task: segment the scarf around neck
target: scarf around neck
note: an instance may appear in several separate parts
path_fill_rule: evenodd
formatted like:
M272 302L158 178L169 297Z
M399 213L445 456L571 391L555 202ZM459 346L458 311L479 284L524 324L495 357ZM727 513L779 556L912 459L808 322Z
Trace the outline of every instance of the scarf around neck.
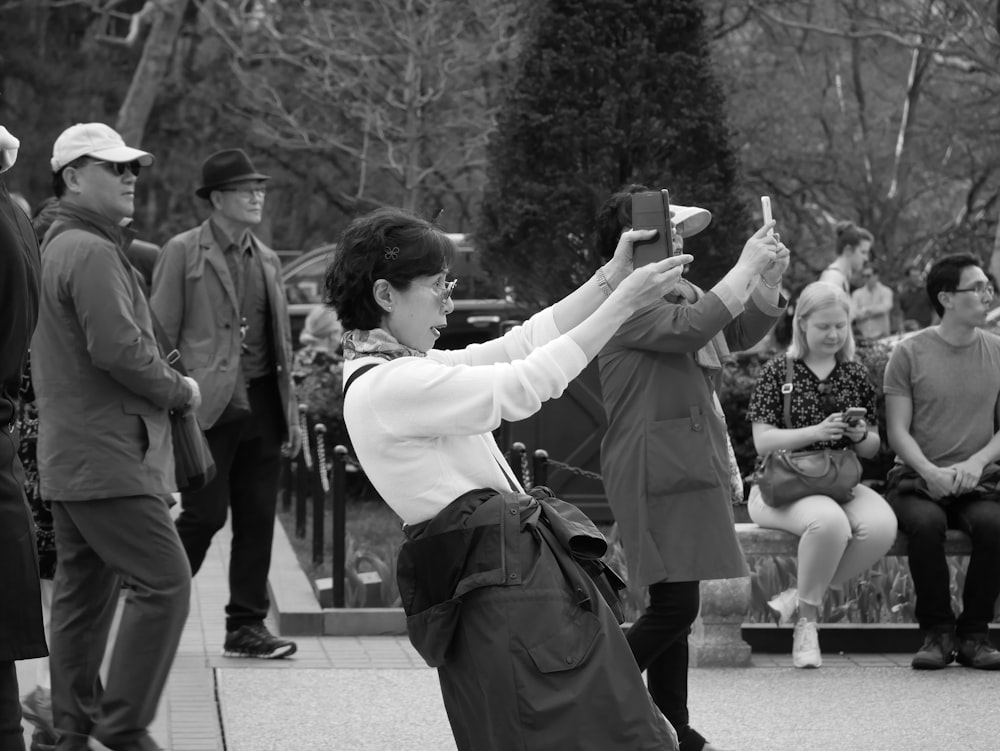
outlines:
M389 332L382 328L377 328L370 330L355 329L346 333L343 338L343 353L346 360L354 359L367 356L374 356L389 360L405 357L425 357L426 353L406 346L398 342Z

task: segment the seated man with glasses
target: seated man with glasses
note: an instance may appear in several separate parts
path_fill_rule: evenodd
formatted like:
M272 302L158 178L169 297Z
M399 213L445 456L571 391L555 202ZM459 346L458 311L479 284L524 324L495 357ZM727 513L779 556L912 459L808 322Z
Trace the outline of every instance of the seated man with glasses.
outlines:
M248 156L240 149L227 149L209 156L202 165L202 184L194 193L209 203L212 213L205 222L170 239L162 249L154 272L152 306L187 370L199 383L204 400L198 414L216 464L216 478L199 491L182 493L182 509L176 524L194 575L199 571L215 533L222 528L231 509L233 535L229 570L230 598L226 610L225 656L280 659L296 652L296 643L273 636L263 624L270 605L267 587L282 450L297 454L299 441L297 405L291 383L291 332L279 258L251 232L262 220L268 176L257 171Z
M1000 414L1000 338L982 330L994 291L977 257L962 254L946 256L935 263L927 277L927 292L941 322L901 341L891 354L884 380L889 441L897 456L897 466L887 475L887 499L897 515L899 529L907 534L909 563L916 595L916 615L926 640L911 662L915 669L941 669L956 659L963 665L979 669L1000 669L1000 654L989 642L988 628L1000 590L1000 435L996 428ZM944 551L945 533L949 527L966 531L973 543L962 595L962 613L956 618L952 608L948 567Z

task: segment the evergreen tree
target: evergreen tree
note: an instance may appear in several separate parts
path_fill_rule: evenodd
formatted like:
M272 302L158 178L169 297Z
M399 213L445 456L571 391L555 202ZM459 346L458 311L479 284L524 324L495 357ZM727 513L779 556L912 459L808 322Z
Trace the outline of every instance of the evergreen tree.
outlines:
M552 303L588 277L601 261L592 241L595 212L610 193L625 183L642 183L653 189L668 188L674 203L702 205L714 214L710 228L687 244L696 259L688 276L698 283L711 285L732 264L750 230L749 213L737 196L737 161L729 146L723 93L713 74L701 3L696 0L551 0L536 7L532 29L489 150L490 163L478 239L489 272L506 277L524 300Z

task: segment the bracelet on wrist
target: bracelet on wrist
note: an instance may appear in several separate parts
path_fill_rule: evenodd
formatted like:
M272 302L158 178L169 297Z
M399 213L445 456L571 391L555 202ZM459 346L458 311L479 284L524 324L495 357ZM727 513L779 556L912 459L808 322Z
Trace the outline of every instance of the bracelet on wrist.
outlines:
M858 440L856 441L851 441L852 445L857 445L864 442L868 438L869 434L867 431L864 436Z
M775 290L779 289L780 285L780 280L774 284L770 284L763 275L760 275L760 281L766 288L770 289Z
M613 290L606 276L602 267L596 271L595 276L599 287L606 297L610 297L613 291Z

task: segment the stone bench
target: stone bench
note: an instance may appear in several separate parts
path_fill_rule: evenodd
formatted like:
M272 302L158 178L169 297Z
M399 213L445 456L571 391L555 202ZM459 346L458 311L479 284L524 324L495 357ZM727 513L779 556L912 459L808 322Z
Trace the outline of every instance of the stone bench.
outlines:
M751 648L742 638L741 629L751 605L751 586L749 578L704 581L701 585L701 611L692 633L691 664L701 666L750 666ZM785 531L764 529L753 523L736 523L737 537L745 555L797 556L799 537ZM972 543L966 534L957 530L948 530L945 549L947 555L970 555ZM886 556L906 556L906 537L900 532Z

